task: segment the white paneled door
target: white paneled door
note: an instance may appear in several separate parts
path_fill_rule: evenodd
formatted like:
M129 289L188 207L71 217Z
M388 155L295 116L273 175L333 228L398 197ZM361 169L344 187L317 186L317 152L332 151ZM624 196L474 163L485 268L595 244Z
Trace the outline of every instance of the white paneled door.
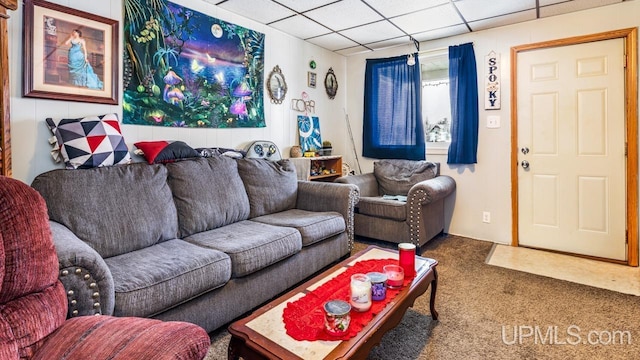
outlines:
M517 59L517 81L518 211L518 239L519 245L623 261L627 260L626 229L625 81L624 56L624 40L620 38L573 45L538 49L519 53Z

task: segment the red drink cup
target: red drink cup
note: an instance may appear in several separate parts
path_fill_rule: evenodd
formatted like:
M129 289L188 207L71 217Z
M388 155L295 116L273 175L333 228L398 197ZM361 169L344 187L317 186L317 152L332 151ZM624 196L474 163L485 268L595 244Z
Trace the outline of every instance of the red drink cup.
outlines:
M412 278L415 274L415 265L416 245L409 243L401 243L398 245L399 255L399 265L404 268L405 277Z

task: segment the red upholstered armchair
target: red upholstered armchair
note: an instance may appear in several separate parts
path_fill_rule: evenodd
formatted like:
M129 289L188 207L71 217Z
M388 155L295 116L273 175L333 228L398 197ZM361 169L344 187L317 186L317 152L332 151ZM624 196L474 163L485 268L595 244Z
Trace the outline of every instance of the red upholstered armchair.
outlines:
M58 279L58 262L49 227L47 210L44 201L36 191L22 182L0 176L0 360L19 359L65 359L69 360L106 359L130 360L153 359L201 359L205 357L210 343L208 335L203 329L193 324L182 322L165 322L151 319L102 316L85 316L66 320L67 298L62 284Z

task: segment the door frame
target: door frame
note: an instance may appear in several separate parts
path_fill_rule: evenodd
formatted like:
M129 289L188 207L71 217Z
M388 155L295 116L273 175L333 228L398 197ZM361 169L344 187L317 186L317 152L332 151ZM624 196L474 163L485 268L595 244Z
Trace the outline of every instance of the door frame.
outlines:
M511 186L512 212L512 246L519 246L518 179L519 164L518 159L518 115L517 102L517 57L520 52L606 40L622 38L626 41L624 47L626 63L625 81L625 133L627 145L626 150L626 213L627 261L619 261L588 256L576 255L584 257L592 258L634 266L638 266L639 249L638 244L638 119L637 108L638 104L637 59L637 28L622 29L593 34L528 44L511 47L510 57L511 65Z

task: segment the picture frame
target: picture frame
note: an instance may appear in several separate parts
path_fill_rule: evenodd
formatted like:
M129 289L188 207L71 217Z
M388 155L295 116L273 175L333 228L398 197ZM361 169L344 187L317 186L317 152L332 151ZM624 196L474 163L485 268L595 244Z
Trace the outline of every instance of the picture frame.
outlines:
M308 86L312 88L316 88L317 76L318 75L314 72L310 72L309 70L308 75Z
M41 0L25 0L23 23L23 96L48 99L108 104L118 105L118 56L119 52L118 21L45 1Z

